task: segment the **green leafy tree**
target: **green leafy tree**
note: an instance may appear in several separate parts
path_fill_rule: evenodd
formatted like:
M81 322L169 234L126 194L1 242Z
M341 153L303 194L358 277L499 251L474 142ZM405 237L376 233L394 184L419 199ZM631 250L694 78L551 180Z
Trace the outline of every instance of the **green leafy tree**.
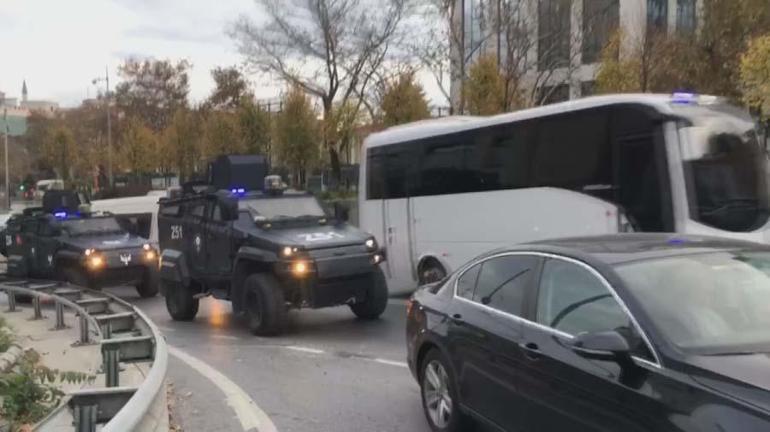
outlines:
M126 123L121 136L120 147L118 153L120 165L124 170L134 173L145 173L149 172L158 166L157 157L157 136L151 129L144 125L140 119L136 118L129 118Z
M759 111L762 117L766 119L770 117L770 34L753 39L749 44L745 52L741 57L740 70L740 75L742 86L744 102L749 106Z
M390 126L416 121L430 117L430 112L423 88L415 79L415 74L410 70L399 75L387 84L381 102L381 108L383 115L383 125Z
M219 155L226 154L238 154L245 152L245 147L241 138L239 129L238 120L235 114L223 111L212 111L205 114L204 144L204 155L206 159L211 159Z
M157 132L161 131L168 125L176 110L187 105L187 97L189 90L189 82L188 71L191 65L185 60L174 63L168 60L145 60L129 59L119 68L119 73L123 81L116 87L115 98L118 108L129 117L138 118L148 127Z
M275 155L280 163L292 170L297 184L303 185L305 180L306 172L316 164L319 158L320 142L318 136L319 124L314 110L307 96L300 87L294 86L288 90L283 99L283 111L277 116L275 128Z
M215 87L212 93L206 101L206 105L211 108L218 109L234 109L241 105L243 100L253 98L248 83L240 71L235 67L217 67L211 71L211 75L215 83Z
M63 124L58 124L56 127L49 129L43 144L43 157L48 166L52 167L59 178L68 181L72 179L74 173L73 167L77 165L78 159L78 151L73 133L70 128Z
M505 85L503 77L499 71L496 57L491 55L482 55L470 68L463 90L465 97L466 108L470 114L477 115L491 115L500 113L504 111L505 103Z
M164 131L161 138L163 157L168 158L167 164L176 171L182 181L188 179L202 166L203 153L201 136L203 132L202 117L198 111L192 111L185 108L179 108L174 115L169 126Z
M250 154L261 153L269 153L271 145L270 114L263 109L258 105L254 103L253 98L242 98L236 109L238 128L238 132L245 152Z

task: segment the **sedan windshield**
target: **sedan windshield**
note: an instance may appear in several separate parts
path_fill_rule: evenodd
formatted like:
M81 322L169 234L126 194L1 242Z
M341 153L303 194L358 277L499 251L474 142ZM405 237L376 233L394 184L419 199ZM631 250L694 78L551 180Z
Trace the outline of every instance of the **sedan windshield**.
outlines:
M672 343L684 350L696 354L723 354L761 352L770 352L770 252L720 252L671 257L656 260L636 262L617 266L616 270L658 330Z
M769 215L768 206L767 163L765 155L759 144L753 121L750 117L728 107L708 108L680 108L691 123L680 128L680 133L691 216L695 220L715 228L735 232L746 232L758 229L766 223Z
M300 196L294 197L284 196L284 197L253 199L246 199L239 201L239 208L243 210L248 210L253 218L266 220L305 217L324 217L325 213L315 198L311 196Z
M98 218L70 219L61 222L61 228L73 236L91 234L104 234L125 233L115 218L109 217L100 217Z

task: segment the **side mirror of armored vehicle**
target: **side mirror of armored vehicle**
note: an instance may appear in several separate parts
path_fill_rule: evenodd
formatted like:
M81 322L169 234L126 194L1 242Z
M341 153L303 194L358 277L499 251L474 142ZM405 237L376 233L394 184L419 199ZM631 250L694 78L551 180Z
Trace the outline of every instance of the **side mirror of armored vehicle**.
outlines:
M334 216L338 221L347 222L349 219L349 208L345 205L339 202L334 202Z
M238 201L231 197L219 196L218 199L219 204L221 207L222 215L222 219L226 221L230 221L238 219Z

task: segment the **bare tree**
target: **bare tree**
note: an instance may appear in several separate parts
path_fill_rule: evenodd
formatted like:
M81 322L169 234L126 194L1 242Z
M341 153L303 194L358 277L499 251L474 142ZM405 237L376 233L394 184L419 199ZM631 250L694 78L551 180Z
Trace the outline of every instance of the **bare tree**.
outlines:
M230 29L230 35L236 42L247 63L259 71L273 75L290 85L297 86L309 94L319 98L323 109L323 144L328 152L333 173L338 177L340 173L339 149L336 137L335 103L343 106L363 93L386 57L392 40L405 13L407 0L384 0L375 2L368 0L257 0L267 14L266 24L258 24L243 15ZM362 104L359 97L357 107Z

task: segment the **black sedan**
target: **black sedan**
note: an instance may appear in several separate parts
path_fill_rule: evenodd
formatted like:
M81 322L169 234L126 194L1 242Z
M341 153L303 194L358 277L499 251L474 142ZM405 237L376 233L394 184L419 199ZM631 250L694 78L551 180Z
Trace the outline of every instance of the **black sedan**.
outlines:
M770 246L704 237L639 234L551 241L501 250L479 257L440 282L418 289L408 305L407 341L409 366L420 385L425 414L433 431L468 431L469 420L507 431L770 431Z

